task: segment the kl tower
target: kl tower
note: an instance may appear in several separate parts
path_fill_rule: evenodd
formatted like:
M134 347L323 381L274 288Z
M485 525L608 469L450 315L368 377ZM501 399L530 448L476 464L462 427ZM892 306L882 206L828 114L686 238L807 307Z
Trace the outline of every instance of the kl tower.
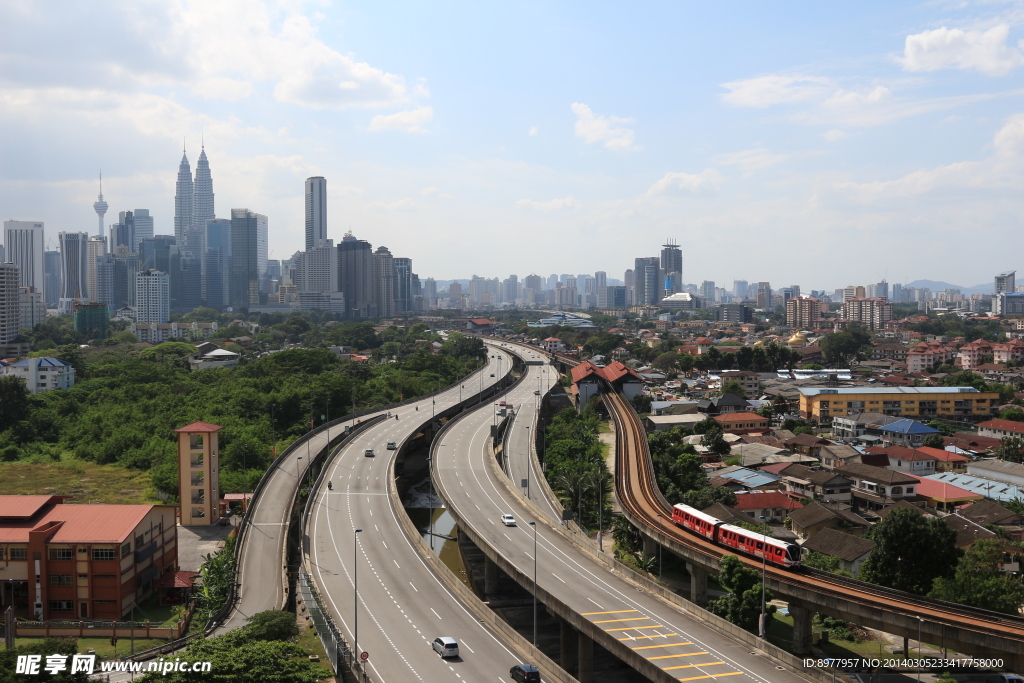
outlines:
M100 173L100 192L97 201L92 205L98 216L98 233L99 237L105 240L104 220L104 216L109 207L108 203L104 200L102 190L102 173Z

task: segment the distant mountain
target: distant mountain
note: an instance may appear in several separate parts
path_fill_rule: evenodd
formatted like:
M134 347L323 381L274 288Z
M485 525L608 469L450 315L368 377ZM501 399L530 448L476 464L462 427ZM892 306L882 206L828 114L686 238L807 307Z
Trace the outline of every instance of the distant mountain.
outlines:
M906 285L906 287L927 288L933 291L941 291L947 289L958 289L964 294L989 294L993 293L994 287L994 283L990 282L969 287L948 283L943 281L921 280L916 280Z

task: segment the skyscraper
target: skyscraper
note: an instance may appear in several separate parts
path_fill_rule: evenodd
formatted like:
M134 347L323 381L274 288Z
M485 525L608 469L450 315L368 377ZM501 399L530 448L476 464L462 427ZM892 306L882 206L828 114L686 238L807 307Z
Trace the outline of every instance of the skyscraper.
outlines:
M663 297L663 282L660 276L659 257L649 257L635 259L635 265L634 274L635 286L634 305L656 305Z
M191 229L193 210L194 185L191 171L187 156L184 151L179 167L176 184L175 201L174 232L177 245L185 245Z
M102 239L105 238L104 229L104 216L109 207L108 203L104 199L102 191L102 173L100 173L99 180L100 185L99 190L98 200L94 202L93 207L98 216L98 231L97 235Z
M373 269L375 317L393 317L395 309L395 296L393 262L393 258L387 247L381 246L373 255Z
M112 226L111 242L110 247L111 252L115 251L118 246L125 245L131 252L133 249L133 245L137 243L135 235L135 226L134 215L132 211L121 211L119 215L118 223Z
M20 273L17 264L9 263L0 263L0 343L5 343L18 336L21 323Z
M994 294L999 294L1003 292L1013 293L1015 290L1015 271L1008 271L996 275L994 285Z
M164 323L169 321L170 306L169 301L169 274L154 270L147 270L138 273L135 280L136 298L136 321L142 323Z
M207 306L219 309L229 305L229 283L231 248L231 221L227 219L212 219L206 221L205 228L206 234L204 242L206 247L204 258L203 281L203 297L206 301Z
M214 194L209 163L203 146L196 167L193 185L193 192L190 228L193 233L198 233L199 244L195 246L195 256L199 256L203 250L201 242L205 236L204 231L207 220L215 218Z
M87 250L86 277L88 296L88 300L94 302L99 302L99 292L97 284L97 260L107 252L105 240L98 236L92 236L87 243Z
M21 281L19 286L33 286L39 291L44 291L44 223L37 221L28 221L6 220L4 224L5 257L8 261L18 266Z
M672 273L677 273L678 277L670 280L675 288L669 293L676 293L681 290L683 263L683 259L681 250L678 246L676 240L672 238L668 238L662 248L660 266L666 278L670 277Z
M700 293L700 296L708 302L711 303L715 301L715 282L706 280L702 282Z
M426 307L431 310L436 307L437 297L437 288L435 278L426 278L423 282L422 288Z
M144 239L148 239L154 237L153 223L153 219L148 209L136 209L134 212L134 231L133 242L129 250L138 254L139 243Z
M55 308L57 307L62 287L61 282L61 256L59 251L44 251L44 285L43 290L45 303L50 308Z
M71 300L88 301L87 275L88 271L87 264L89 235L83 232L59 232L58 237L60 246L62 270L62 298Z
M338 291L338 262L337 253L333 240L322 240L317 246L299 254L296 272L297 277L295 284L299 293L329 293Z
M323 240L327 240L326 187L326 179L320 176L307 178L305 185L305 247L307 251L313 248Z
M369 317L374 295L373 264L372 246L368 241L358 239L348 232L338 246L338 266L339 288L344 294L350 317Z
M259 303L259 254L258 237L261 223L266 230L267 217L242 207L241 209L231 209L231 259L230 304L235 307L241 307Z
M395 310L401 312L414 310L414 299L412 281L412 259L405 257L395 257L392 259L394 287Z
M765 310L773 309L772 290L769 282L759 282L757 285L757 293L756 304L758 308Z
M733 287L733 293L735 297L740 298L745 298L747 293L748 286L748 282L744 280L734 280Z
M594 275L595 281L595 291L601 287L607 286L607 275L605 271L596 271Z

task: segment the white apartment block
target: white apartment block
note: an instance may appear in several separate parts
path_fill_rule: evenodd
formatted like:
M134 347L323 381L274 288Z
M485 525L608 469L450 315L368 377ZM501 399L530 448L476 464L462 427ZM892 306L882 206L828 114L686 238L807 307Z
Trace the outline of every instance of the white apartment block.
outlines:
M130 325L130 332L138 337L140 342L155 344L172 339L185 339L192 341L210 338L216 334L218 327L218 322L202 323L197 322L187 323L145 323L135 322Z
M144 272L139 272L136 276L136 323L167 323L169 319L169 276L165 273L151 269Z
M841 311L840 317L844 319L859 322L871 330L882 330L888 321L892 319L892 304L882 297L872 298L855 297L844 301Z
M37 325L46 321L46 306L42 292L33 287L23 287L19 288L20 327L32 329Z
M15 376L24 380L30 393L35 394L58 389L66 389L75 385L75 372L70 363L49 357L41 357L22 360L10 365L0 365L0 372L5 375Z
M44 224L40 221L28 221L6 220L4 226L5 260L18 266L20 270L20 286L33 286L42 293L44 285Z

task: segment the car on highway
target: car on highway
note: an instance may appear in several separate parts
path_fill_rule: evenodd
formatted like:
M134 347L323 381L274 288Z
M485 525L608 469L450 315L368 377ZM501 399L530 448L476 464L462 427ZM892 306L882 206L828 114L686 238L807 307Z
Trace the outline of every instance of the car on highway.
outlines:
M433 648L442 658L459 657L459 647L457 641L450 637L437 637L432 643Z
M517 664L510 669L510 676L512 680L522 683L540 683L541 679L539 670L534 665L528 664Z
M495 377L495 375L496 374L492 373L491 372L490 377L494 378L492 377Z
M389 450L397 450L397 446L395 442L387 442L386 449Z
M364 457L375 457L375 453L374 453L373 449L367 448L369 449L365 449L364 453Z
M513 527L518 525L513 515L509 514L502 514L501 519L502 523L507 527Z

